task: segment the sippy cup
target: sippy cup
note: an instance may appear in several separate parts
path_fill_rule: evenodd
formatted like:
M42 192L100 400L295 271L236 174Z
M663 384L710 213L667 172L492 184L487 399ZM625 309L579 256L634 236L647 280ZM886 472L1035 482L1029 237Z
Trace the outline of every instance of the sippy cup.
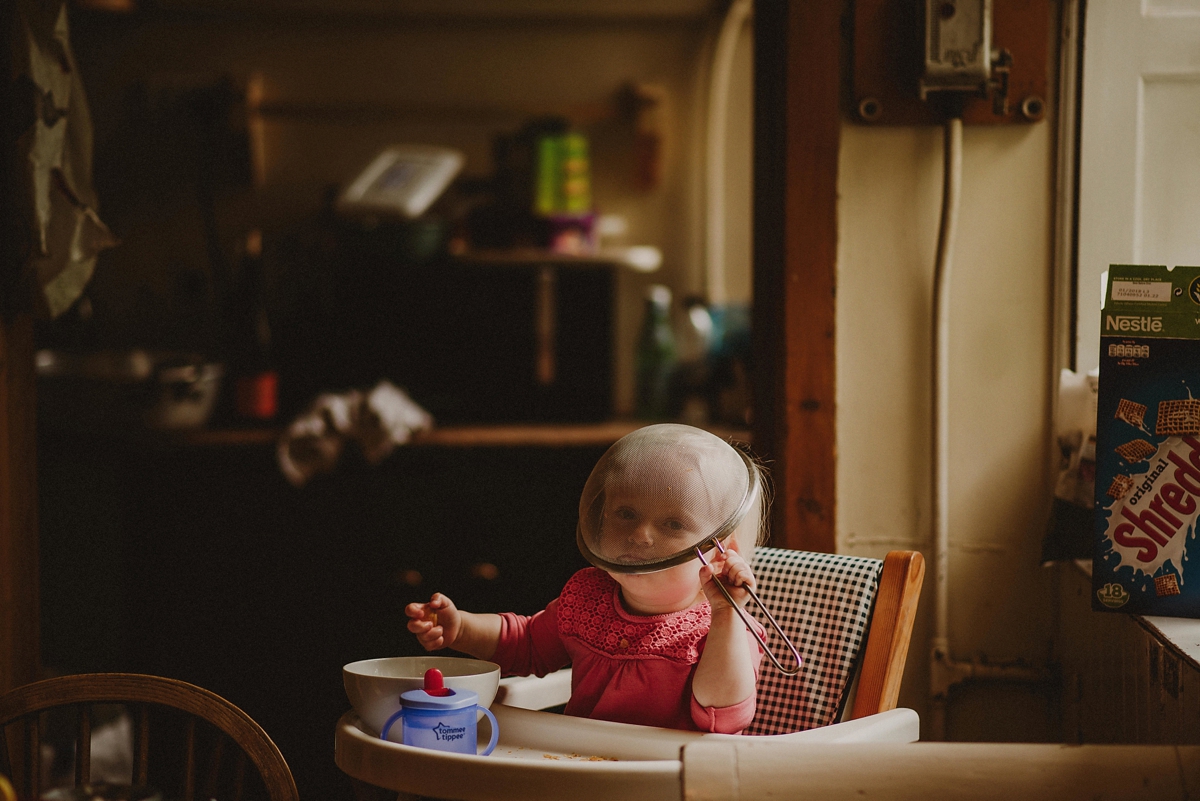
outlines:
M477 711L482 711L491 721L491 736L488 744L480 755L489 755L496 746L498 738L498 725L492 711L478 705L478 694L469 690L453 690L444 686L444 676L437 668L431 668L424 673L424 688L403 692L400 697L401 709L387 720L380 737L387 741L389 730L397 720L402 720L402 744L456 753L476 754L477 732Z

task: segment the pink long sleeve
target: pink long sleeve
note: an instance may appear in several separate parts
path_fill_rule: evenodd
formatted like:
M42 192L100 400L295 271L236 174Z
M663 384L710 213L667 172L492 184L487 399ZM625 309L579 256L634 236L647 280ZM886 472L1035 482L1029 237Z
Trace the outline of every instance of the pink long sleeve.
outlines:
M555 599L544 610L531 617L510 613L500 613L501 627L497 648L491 660L500 665L502 675L535 675L540 677L571 664L571 659L559 635L557 620L558 599Z
M729 734L740 734L753 720L756 709L756 696L752 694L740 703L726 707L703 707L691 696L690 709L692 719L699 731Z
M690 711L692 720L700 731L729 734L740 734L752 721L756 712L756 693L752 693L747 698L736 704L725 707L704 707L696 699L694 695L690 695ZM745 635L749 638L756 683L759 677L763 652L755 633L747 630ZM765 631L757 621L752 619L758 635L765 636Z

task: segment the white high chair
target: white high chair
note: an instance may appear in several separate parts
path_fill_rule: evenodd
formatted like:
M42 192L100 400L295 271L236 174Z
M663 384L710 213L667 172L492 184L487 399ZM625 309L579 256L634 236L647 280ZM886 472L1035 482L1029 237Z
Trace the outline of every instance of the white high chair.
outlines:
M924 560L918 551L893 551L884 560L759 547L752 562L760 596L805 659L799 676L785 677L765 659L759 678L756 717L743 735L705 734L583 719L537 711L565 703L570 695L570 669L541 678L521 677L503 679L492 710L499 721L500 742L492 756L455 755L384 742L360 728L352 711L338 721L334 758L345 773L370 784L406 793L471 801L502 799L681 799L681 749L698 740L739 740L752 735L768 736L771 742L836 743L911 743L919 738L919 718L913 710L895 708L924 572ZM768 627L768 644L779 653L786 653L776 633Z

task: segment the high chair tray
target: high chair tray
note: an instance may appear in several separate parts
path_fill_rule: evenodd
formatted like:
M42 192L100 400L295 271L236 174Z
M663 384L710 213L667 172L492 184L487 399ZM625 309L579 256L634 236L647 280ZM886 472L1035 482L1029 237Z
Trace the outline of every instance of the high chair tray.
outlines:
M415 794L472 801L546 801L608 799L635 801L670 801L681 798L682 748L699 740L742 740L743 736L690 732L592 720L495 704L490 708L497 718L501 734L495 751L489 756L451 754L384 741L366 729L352 709L337 722L335 738L335 763L346 774L379 787ZM762 739L808 743L908 743L919 738L919 717L910 709L894 710L830 726ZM490 735L487 722L481 720L479 737L483 746Z
M347 774L374 785L397 791L447 798L494 799L563 799L615 798L654 801L680 797L681 746L702 737L728 737L584 719L552 713L515 708L496 703L491 707L501 729L497 746L490 756L454 754L383 741L367 729L352 710L338 721L335 739L335 763ZM480 746L485 745L490 734L486 720L480 723Z

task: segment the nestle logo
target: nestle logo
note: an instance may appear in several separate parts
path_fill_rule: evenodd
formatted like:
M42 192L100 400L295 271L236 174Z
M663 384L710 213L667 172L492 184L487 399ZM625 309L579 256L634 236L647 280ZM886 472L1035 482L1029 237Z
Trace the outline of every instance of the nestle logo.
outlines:
M1105 331L1134 332L1161 332L1163 328L1161 317L1154 317L1127 315L1105 315Z

